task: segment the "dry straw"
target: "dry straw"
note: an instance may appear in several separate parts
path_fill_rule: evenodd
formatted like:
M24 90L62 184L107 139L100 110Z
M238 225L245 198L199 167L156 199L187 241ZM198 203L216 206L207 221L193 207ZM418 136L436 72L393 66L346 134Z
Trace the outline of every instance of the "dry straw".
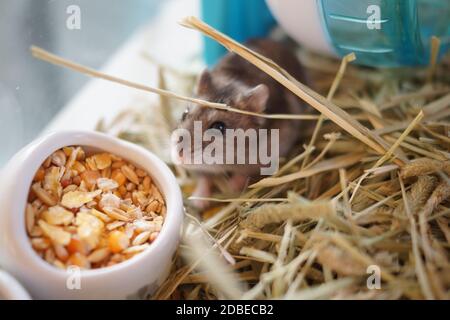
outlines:
M195 29L212 38L271 76L319 112L319 117L302 119L317 120L312 135L298 145L273 176L260 180L240 194L231 193L226 187L227 177L218 176L213 180L217 191L209 200L214 206L207 211L198 211L186 200L186 224L181 245L168 278L150 299L218 299L222 298L271 299L449 299L450 286L449 269L450 227L449 186L450 164L450 59L447 55L440 64L436 59L439 46L437 37L433 41L430 65L427 69L384 71L351 65L355 55L349 55L340 62L301 50L299 57L311 80L307 85L300 83L273 62L241 45L196 18L183 19L182 25ZM151 124L158 115L146 109L129 109L126 114L120 115L112 125L102 128L145 146L160 155L164 152L150 142L169 138ZM33 52L37 57L94 76L136 88L208 107L237 111L228 106L202 101L171 93L160 80L160 90L98 73L34 48ZM196 176L170 163L176 173L185 196L189 198L196 183ZM176 112L173 101L166 101L152 108L173 108L173 112L161 111L161 120L173 123ZM373 267L379 271L381 290L372 289Z

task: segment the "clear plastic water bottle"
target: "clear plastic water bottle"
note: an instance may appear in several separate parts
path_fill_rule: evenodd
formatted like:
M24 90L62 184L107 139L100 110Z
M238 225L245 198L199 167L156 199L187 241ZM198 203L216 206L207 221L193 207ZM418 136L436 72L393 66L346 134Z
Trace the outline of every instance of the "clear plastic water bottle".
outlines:
M343 56L351 52L356 53L358 63L367 65L388 67L425 65L429 63L431 48L431 36L438 36L441 40L440 56L450 48L450 0L304 0L300 1L284 0L267 0L268 4L278 21L291 36L299 42L306 46L319 51Z

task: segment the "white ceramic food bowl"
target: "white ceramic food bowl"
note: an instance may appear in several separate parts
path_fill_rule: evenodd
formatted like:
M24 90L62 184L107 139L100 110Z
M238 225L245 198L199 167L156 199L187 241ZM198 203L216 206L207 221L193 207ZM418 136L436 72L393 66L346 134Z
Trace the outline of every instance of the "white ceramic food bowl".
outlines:
M50 134L38 139L27 146L14 156L2 170L0 180L0 265L20 281L35 299L116 299L137 298L136 292L144 290L151 293L164 281L169 272L171 260L179 240L183 217L183 208L181 192L176 180L169 168L156 156L143 148L107 135L91 132L68 131ZM159 236L145 251L126 261L110 267L92 270L84 270L80 271L80 288L78 289L73 277L79 274L55 268L37 255L31 246L25 228L25 207L30 186L36 171L46 158L57 149L72 145L83 146L89 149L105 151L117 155L146 170L151 176L165 198L167 206L166 218Z

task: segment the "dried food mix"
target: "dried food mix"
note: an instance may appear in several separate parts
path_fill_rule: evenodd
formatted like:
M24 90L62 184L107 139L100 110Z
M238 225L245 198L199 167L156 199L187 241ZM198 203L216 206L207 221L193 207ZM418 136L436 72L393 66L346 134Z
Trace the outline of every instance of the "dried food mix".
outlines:
M92 269L110 266L124 261L145 250L158 236L163 224L166 212L166 203L158 188L154 184L148 173L116 155L104 152L89 154L79 146L61 148L47 158L37 171L32 182L25 211L26 229L33 249L48 263L63 269L73 265L86 269Z

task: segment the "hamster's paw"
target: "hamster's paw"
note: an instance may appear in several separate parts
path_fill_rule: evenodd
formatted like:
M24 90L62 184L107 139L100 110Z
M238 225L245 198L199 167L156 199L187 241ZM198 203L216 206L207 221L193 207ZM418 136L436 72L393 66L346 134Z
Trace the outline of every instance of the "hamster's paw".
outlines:
M242 175L234 174L229 181L229 185L232 192L237 193L239 193L243 191L246 187L248 185L249 177L245 175Z
M202 197L200 198L210 197L212 193L212 183L209 178L205 177L201 177L198 181L196 188L193 193L191 197ZM210 207L211 203L208 201L196 199L192 199L191 204L196 208L200 210L204 210Z

